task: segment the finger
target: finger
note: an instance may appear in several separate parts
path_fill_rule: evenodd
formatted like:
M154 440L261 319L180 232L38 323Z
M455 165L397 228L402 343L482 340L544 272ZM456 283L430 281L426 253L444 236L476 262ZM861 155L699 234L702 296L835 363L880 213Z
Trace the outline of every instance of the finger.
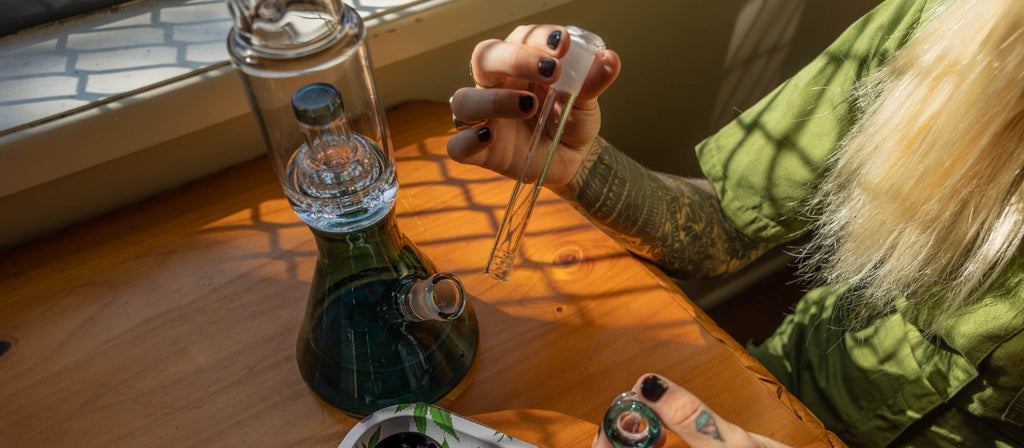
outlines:
M580 92L578 99L583 101L595 98L599 96L615 81L621 70L621 61L618 54L612 50L602 50L595 53L595 57Z
M471 73L474 80L479 87L490 88L502 86L506 78L513 78L526 81L548 84L558 79L561 69L557 58L543 50L532 47L496 40L488 40L477 44L471 57Z
M535 95L529 92L506 89L486 89L464 88L455 92L450 102L453 115L463 121L468 122L496 118L506 118L521 119L530 117L535 111L537 102Z
M568 49L570 38L567 30L563 27L555 25L519 25L505 40L506 42L520 44L539 49L546 52L551 57L559 58L563 56Z
M597 434L594 439L592 443L592 448L612 448L614 447L605 434L603 428L599 427Z
M786 446L762 436L750 433L720 417L696 396L685 389L657 375L650 374L643 377L634 388L643 401L654 410L662 421L663 427L677 434L693 448L718 447L726 446L735 448L756 447L781 447Z
M483 153L490 145L492 139L491 128L487 126L472 128L460 131L450 137L447 143L447 148L449 156L454 161L467 164L480 165L484 162L485 158Z

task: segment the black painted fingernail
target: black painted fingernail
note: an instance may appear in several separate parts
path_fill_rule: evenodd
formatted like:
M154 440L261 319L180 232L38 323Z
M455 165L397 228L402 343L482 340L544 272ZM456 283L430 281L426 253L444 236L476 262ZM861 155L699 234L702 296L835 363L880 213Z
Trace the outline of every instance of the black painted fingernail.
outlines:
M522 112L529 112L533 109L534 105L534 97L531 95L522 95L518 97L518 106Z
M538 68L541 75L545 77L550 77L554 72L556 67L556 63L555 59L549 58L544 59L540 60Z
M556 30L549 35L546 42L548 47L551 49L555 49L558 47L562 33L560 30Z
M491 133L489 127L481 127L477 132L477 137L480 142L485 142L489 141L491 137Z
M641 386L641 393L644 398L653 402L661 398L667 389L667 384L656 375L650 375L643 380Z

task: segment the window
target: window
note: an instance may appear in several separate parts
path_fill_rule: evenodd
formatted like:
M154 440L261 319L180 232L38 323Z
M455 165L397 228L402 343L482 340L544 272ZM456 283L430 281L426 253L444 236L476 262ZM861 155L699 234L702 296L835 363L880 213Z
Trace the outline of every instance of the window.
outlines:
M224 0L135 2L70 20L65 23L23 31L0 40L0 53L5 61L0 67L0 112L0 135L101 104L147 88L174 81L226 63L225 39L232 23ZM430 1L390 0L353 1L362 16L369 21ZM56 0L20 2L17 5L35 5L34 9L49 10L42 5L69 2ZM106 6L116 0L92 0L82 4ZM54 14L33 14L23 11L23 15L33 19L44 17L52 18Z
M26 29L70 18L79 15L104 9L131 0L8 0L0 9L0 36L5 36Z

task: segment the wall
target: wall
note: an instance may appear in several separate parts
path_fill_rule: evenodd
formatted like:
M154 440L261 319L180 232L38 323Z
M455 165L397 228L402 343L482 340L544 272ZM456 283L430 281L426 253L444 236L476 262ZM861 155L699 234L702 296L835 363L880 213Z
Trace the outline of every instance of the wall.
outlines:
M696 0L635 0L628 2L608 0L580 0L531 17L522 23L556 23L577 25L601 35L609 48L617 50L624 64L619 79L602 98L603 136L643 163L675 174L700 175L692 150L693 146L769 91L816 55L854 20L877 4L879 0L851 0L840 2L797 0L721 0L712 2ZM467 64L475 43L486 38L504 38L516 25L510 24L390 66L378 71L382 98L446 100L456 88L472 85Z

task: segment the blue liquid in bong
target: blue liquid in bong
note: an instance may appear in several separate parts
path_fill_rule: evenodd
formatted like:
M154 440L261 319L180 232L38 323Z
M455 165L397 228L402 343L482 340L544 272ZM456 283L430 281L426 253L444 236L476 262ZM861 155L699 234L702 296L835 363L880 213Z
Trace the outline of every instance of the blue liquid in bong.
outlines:
M288 164L284 190L294 211L305 223L318 230L333 233L345 233L364 228L380 220L390 211L394 203L398 187L393 164L386 163L382 150L370 140L358 134L353 134L351 139L338 138L334 141L318 141L316 150L311 150L305 142L295 153Z
M456 334L470 334L468 318L449 322L428 321L415 323L404 323L389 319L388 314L381 309L380 298L394 288L395 276L385 268L361 272L331 285L324 295L324 302L317 304L308 328L301 331L309 337L300 337L297 360L307 383L323 401L355 415L365 415L383 407L403 403L435 401L448 392L471 362L475 341L461 341ZM307 332L314 327L317 331Z

